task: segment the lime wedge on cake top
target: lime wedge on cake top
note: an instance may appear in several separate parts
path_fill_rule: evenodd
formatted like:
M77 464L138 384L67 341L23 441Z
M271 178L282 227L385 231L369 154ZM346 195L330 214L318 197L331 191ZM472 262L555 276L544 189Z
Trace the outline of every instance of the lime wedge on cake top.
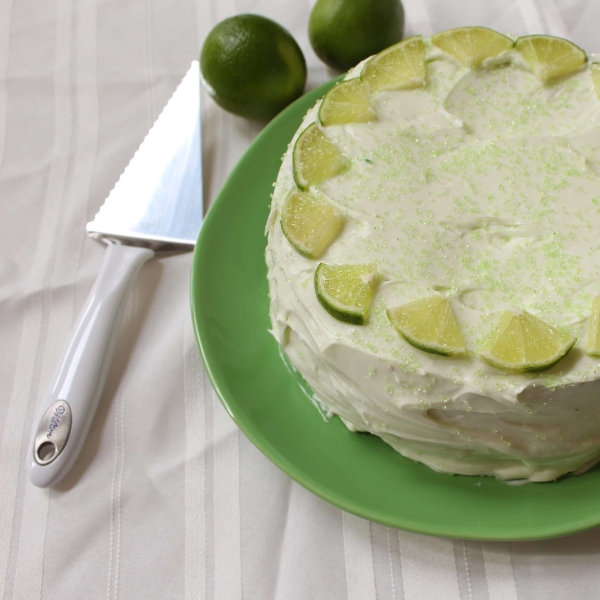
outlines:
M504 312L495 328L480 352L480 357L494 367L508 371L520 372L539 371L550 367L562 359L575 343L576 338L569 334L555 328L527 312L516 310Z
M364 325L367 320L377 281L377 273L375 267L369 264L331 265L321 263L317 268L314 276L317 299L327 312L338 320L357 325Z
M449 300L440 294L422 299L416 300L394 308L387 309L387 316L394 328L411 344L417 348L426 352L447 356L456 356L465 354L465 344Z
M339 83L332 88L324 97L319 110L319 119L322 126L341 125L352 123L365 123L376 119L376 113L371 104L369 96L359 78L353 78Z
M497 56L513 48L513 41L508 37L488 28L482 27L462 27L441 32L432 36L431 40L433 44L456 58L462 65L468 68L477 68L487 59Z
M326 200L294 189L288 194L282 208L281 219L282 232L295 249L302 255L311 259L319 258L336 238L343 227L343 217L334 205Z
M587 60L586 52L571 42L559 37L544 35L531 35L518 38L515 43L515 49L521 53L526 62L538 78L544 82L573 73L583 67Z
M425 82L426 73L425 62L425 47L421 36L413 36L384 50L367 61L362 70L361 78L371 93L375 93L390 90L408 89L423 86Z
M296 184L301 190L306 190L312 185L316 185L330 178L343 172L348 165L336 147L323 133L314 122L304 130L297 139L293 151L293 173Z

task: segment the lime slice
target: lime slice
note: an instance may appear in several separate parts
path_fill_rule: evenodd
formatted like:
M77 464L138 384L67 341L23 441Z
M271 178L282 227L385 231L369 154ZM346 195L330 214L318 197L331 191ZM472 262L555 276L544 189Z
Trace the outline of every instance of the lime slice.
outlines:
M376 114L372 106L368 95L359 78L356 78L341 82L332 88L324 97L319 110L319 120L323 126L338 125L342 125L350 123L364 123L376 119Z
M376 55L367 62L362 69L361 78L371 92L374 93L389 90L405 89L418 87L424 85L426 76L425 59L425 47L421 36L414 36L390 47Z
M457 356L465 353L465 345L449 300L441 295L435 295L424 299L420 299L394 308L387 309L387 316L394 328L411 344L421 350L431 353L447 356Z
M523 56L525 60L538 78L545 82L560 76L567 75L580 69L585 63L587 59L586 53L580 48L571 42L562 38L544 35L532 35L518 38L515 43L515 47Z
M592 63L591 68L591 72L594 89L599 99L600 97L600 63Z
M312 196L294 189L288 195L283 206L281 216L281 227L285 236L294 248L302 255L311 259L319 258L338 235L343 225L343 218L339 211L329 202L324 199Z
M503 370L519 372L537 371L545 369L555 364L569 351L575 342L576 338L553 327L525 311L506 311L501 317L496 327L480 353L481 358L493 366Z
M592 356L600 356L600 296L598 296L593 299L591 312L587 332L585 349L587 353Z
M441 32L432 36L431 40L433 44L454 57L463 65L468 68L478 68L484 60L498 55L509 50L513 47L513 41L508 37L488 28L482 27L462 27Z
M300 134L294 146L293 153L293 171L295 182L300 189L305 191L312 185L316 185L346 170L346 162L336 147L322 132L314 122Z
M342 265L327 265L321 262L315 272L315 289L319 302L332 316L341 321L358 325L364 325L368 317L369 310L371 305L377 280L377 275L374 265L366 264Z

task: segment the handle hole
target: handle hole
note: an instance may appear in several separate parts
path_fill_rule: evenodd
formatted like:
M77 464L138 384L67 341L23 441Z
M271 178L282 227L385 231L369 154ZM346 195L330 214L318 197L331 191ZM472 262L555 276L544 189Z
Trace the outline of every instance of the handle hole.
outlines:
M57 447L53 442L49 441L45 441L37 448L37 456L41 462L45 463L49 461L56 455L57 451Z

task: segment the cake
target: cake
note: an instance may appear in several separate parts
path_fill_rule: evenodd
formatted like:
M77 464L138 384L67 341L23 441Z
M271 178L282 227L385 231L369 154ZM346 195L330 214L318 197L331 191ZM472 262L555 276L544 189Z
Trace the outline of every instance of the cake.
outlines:
M600 274L600 101L597 94L598 74L592 58L568 41L541 35L516 39L482 28L461 28L424 39L413 37L358 65L306 114L283 159L272 197L266 253L272 333L288 359L314 391L314 403L340 418L350 430L375 434L404 456L443 473L493 476L502 480L551 481L564 475L584 473L600 459L600 364L598 345ZM363 291L354 308L335 302L346 281Z

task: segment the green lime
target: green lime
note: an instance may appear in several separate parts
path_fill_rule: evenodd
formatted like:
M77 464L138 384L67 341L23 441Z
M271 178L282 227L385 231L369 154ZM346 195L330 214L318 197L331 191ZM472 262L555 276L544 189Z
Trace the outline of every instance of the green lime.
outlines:
M293 151L293 173L296 184L300 189L306 191L312 185L316 185L345 171L348 166L347 162L333 143L323 133L314 122L304 130L296 140Z
M571 42L559 37L544 35L531 35L518 38L515 43L515 49L520 52L537 77L544 82L573 73L581 68L587 61L586 53L580 48Z
M277 23L260 15L244 14L225 19L215 26L207 37L201 51L200 62L203 78L209 93L222 108L237 115L256 120L269 120L303 93L307 74L304 56L293 37Z
M302 255L311 259L319 258L323 254L338 235L342 228L344 221L342 216L335 206L323 198L301 192L294 188L285 199L281 215L281 227L285 236L295 249Z
M315 288L318 301L332 316L341 321L357 325L364 325L367 321L377 282L377 273L374 265L366 264L340 265L327 265L321 262L315 272Z
M487 59L497 56L512 49L513 41L508 37L488 28L482 27L462 27L441 32L432 36L432 43L453 56L464 66L468 68L477 68Z
M449 300L441 295L436 295L418 300L393 308L387 309L388 318L396 330L412 345L424 351L445 356L456 356L465 354L465 344Z
M404 29L404 11L400 0L317 0L311 12L308 29L310 42L317 56L328 65L340 71L345 71L354 66L364 59L401 40Z
M502 370L518 372L540 371L553 365L567 353L575 343L576 338L551 326L538 318L525 311L506 311L501 317L496 327L483 347L480 354L481 358L493 366Z

